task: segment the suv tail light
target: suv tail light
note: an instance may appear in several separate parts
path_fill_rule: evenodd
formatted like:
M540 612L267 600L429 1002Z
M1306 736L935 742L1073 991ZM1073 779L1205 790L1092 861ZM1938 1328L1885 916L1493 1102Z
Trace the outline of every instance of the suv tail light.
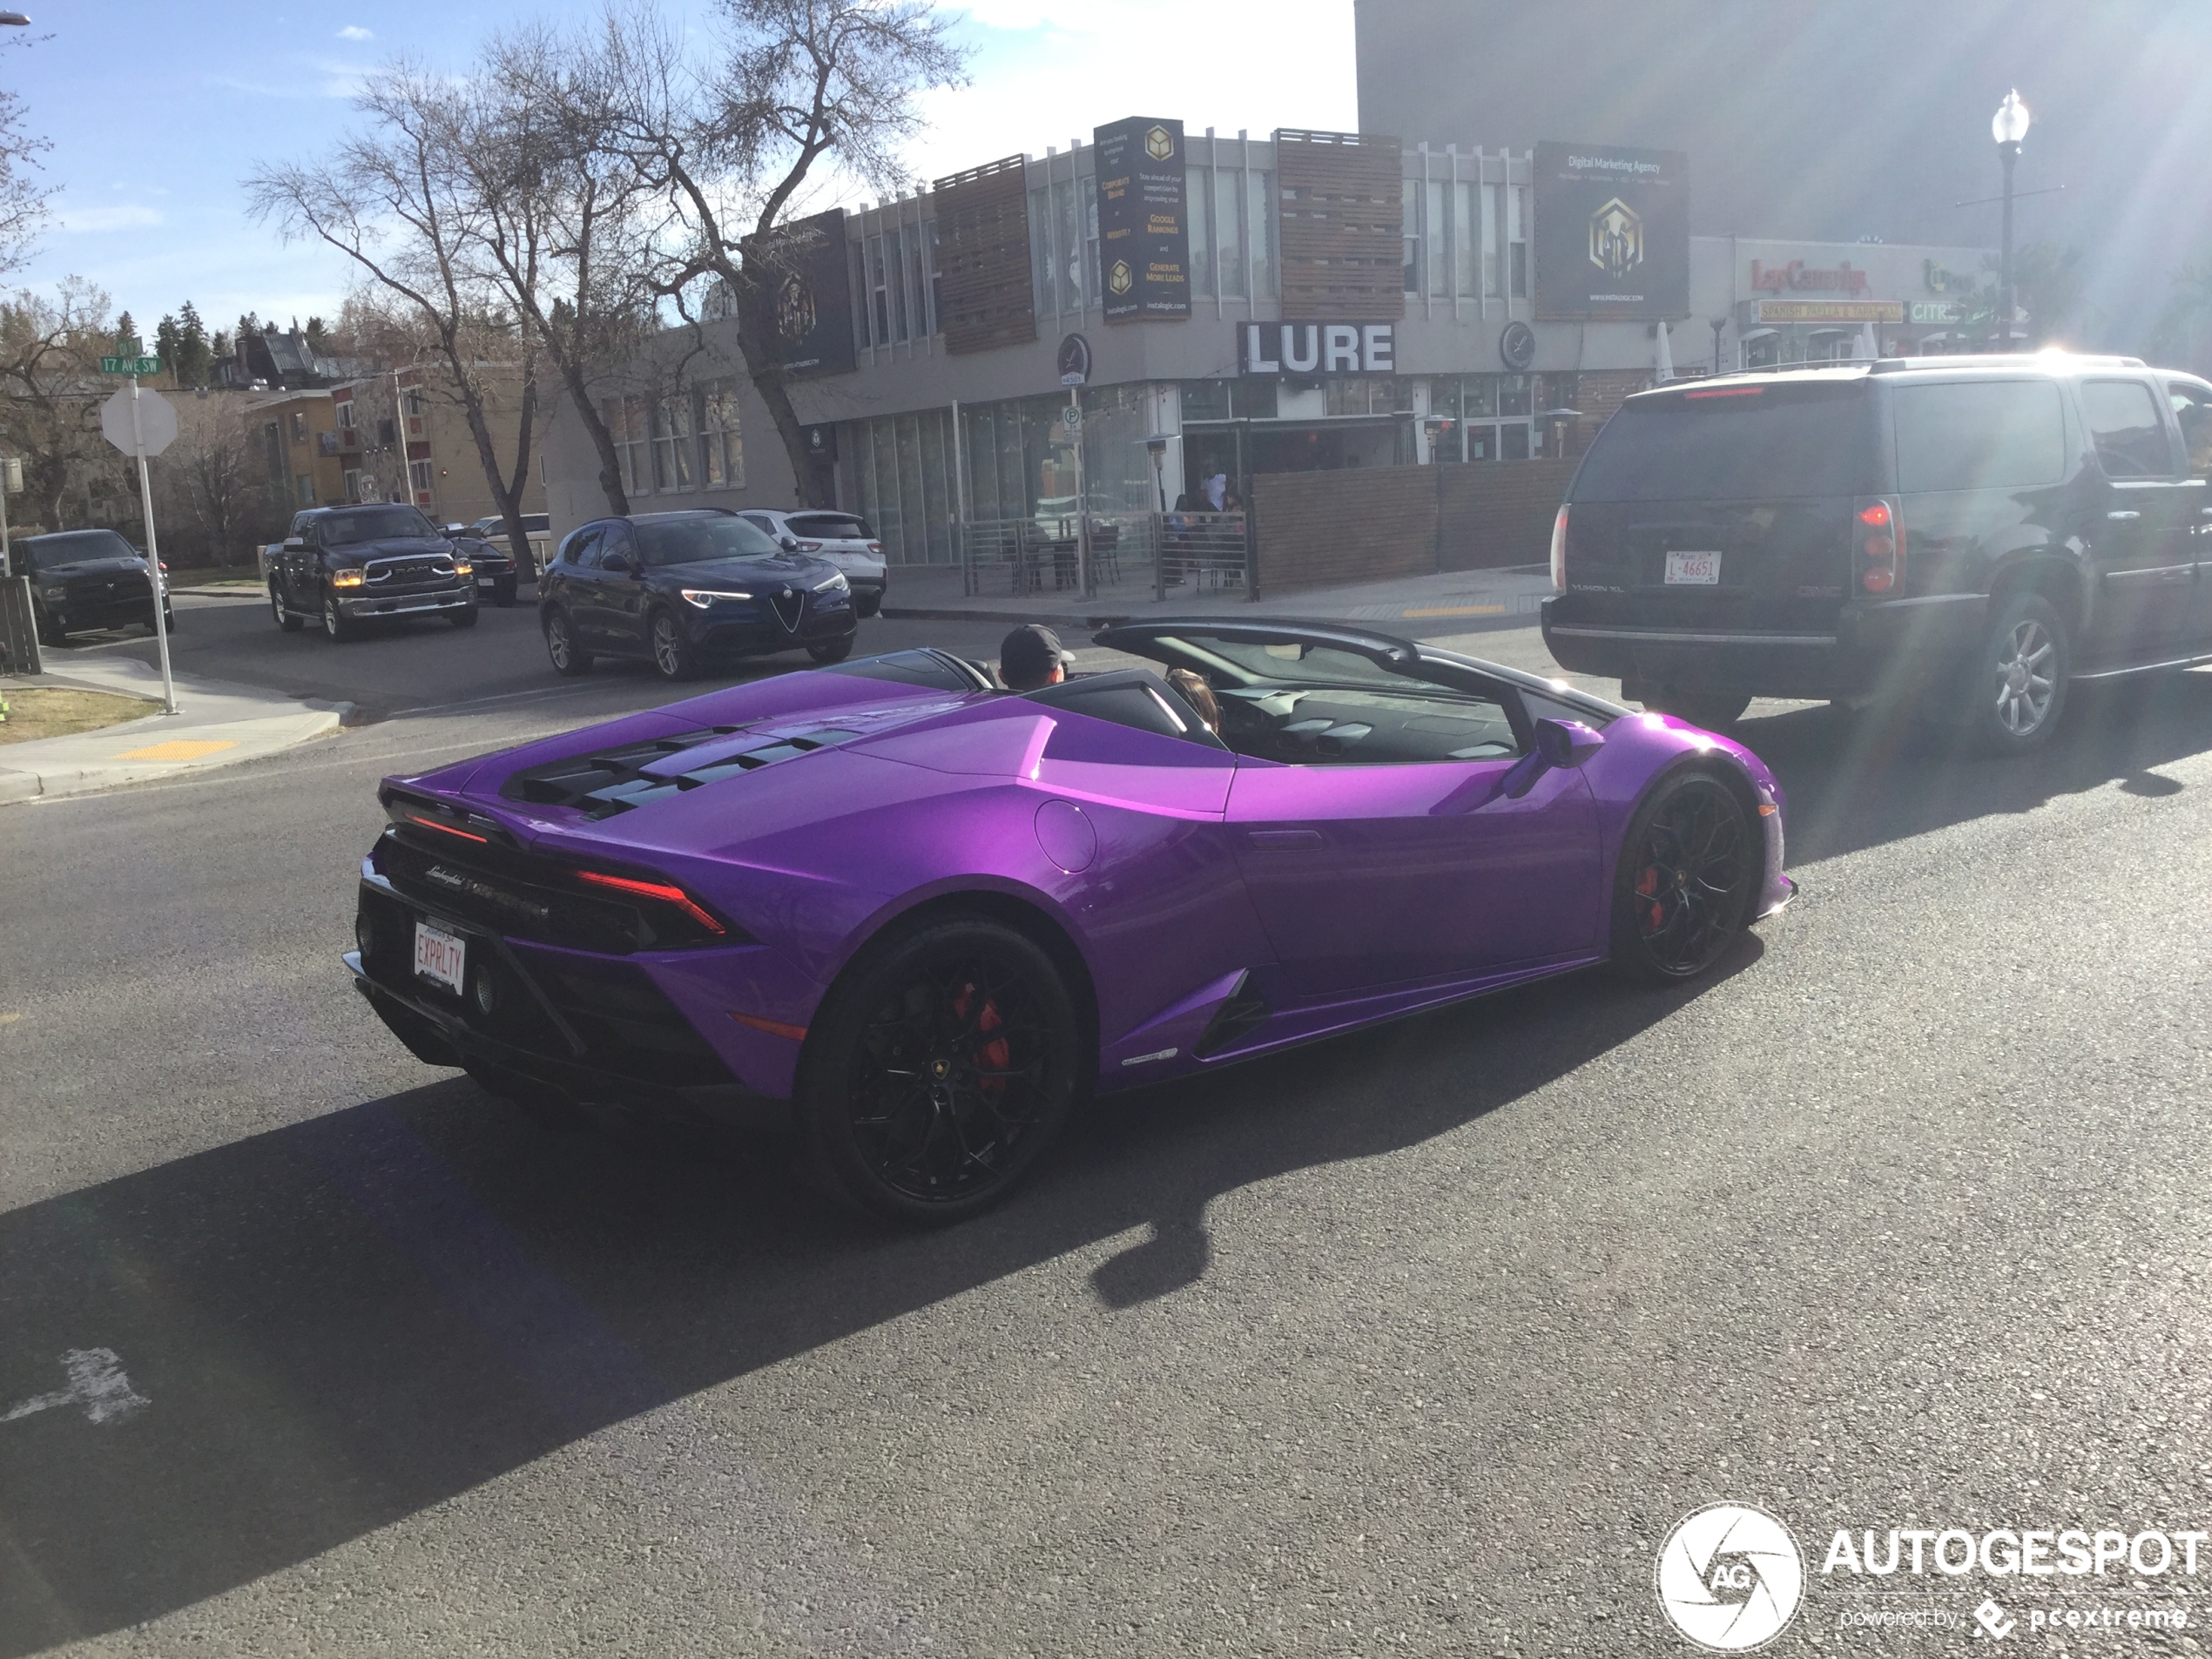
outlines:
M1562 503L1556 516L1551 538L1549 555L1551 581L1555 590L1564 590L1566 587L1566 549L1569 512L1568 507Z
M801 540L797 543L799 550L810 553L819 551L824 543L817 540Z
M867 550L872 554L880 556L883 551L882 544L880 541L871 540L867 543Z
M1858 506L1852 528L1859 590L1870 594L1887 596L1899 591L1903 583L1905 553L1905 534L1899 513L1899 504L1892 499L1878 497L1862 501Z

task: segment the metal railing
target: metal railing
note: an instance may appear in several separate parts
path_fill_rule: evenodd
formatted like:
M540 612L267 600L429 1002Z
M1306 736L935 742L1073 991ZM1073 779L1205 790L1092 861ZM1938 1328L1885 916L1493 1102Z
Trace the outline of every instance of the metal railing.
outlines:
M1244 513L1180 512L1154 516L1157 554L1154 567L1155 598L1164 599L1170 589L1188 584L1192 592L1206 587L1252 589L1247 521Z

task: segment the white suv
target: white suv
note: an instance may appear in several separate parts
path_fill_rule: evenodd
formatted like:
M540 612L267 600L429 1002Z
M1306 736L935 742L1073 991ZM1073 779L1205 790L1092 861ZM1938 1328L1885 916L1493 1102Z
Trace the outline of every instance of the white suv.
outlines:
M852 589L856 617L864 618L874 616L880 608L887 586L887 571L881 544L865 519L858 515L830 509L806 509L791 512L745 509L739 516L781 543L795 543L797 550L831 561L845 574Z

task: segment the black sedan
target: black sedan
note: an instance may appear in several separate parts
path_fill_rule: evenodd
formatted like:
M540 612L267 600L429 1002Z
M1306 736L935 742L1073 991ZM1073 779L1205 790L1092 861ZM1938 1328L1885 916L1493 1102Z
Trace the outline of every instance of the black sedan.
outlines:
M586 672L597 655L645 658L671 681L689 678L706 665L803 647L818 664L839 662L849 654L858 626L845 574L825 559L786 552L770 537L736 516L712 509L594 520L569 536L539 581L541 619L553 666L564 675Z
M37 632L43 644L58 646L70 633L136 623L153 631L152 580L145 557L117 532L105 529L51 533L16 541L12 554L15 572L30 577L31 604ZM175 627L165 583L162 598L165 622Z

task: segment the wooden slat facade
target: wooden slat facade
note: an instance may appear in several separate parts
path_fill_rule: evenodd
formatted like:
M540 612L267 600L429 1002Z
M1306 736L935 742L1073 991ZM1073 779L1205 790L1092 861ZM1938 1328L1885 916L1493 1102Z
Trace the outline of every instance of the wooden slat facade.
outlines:
M933 187L939 235L937 253L941 295L941 322L948 353L963 354L1036 340L1024 158L1017 155L936 180Z
M1279 129L1274 135L1280 229L1281 314L1285 320L1386 321L1404 316L1401 146L1396 137Z

